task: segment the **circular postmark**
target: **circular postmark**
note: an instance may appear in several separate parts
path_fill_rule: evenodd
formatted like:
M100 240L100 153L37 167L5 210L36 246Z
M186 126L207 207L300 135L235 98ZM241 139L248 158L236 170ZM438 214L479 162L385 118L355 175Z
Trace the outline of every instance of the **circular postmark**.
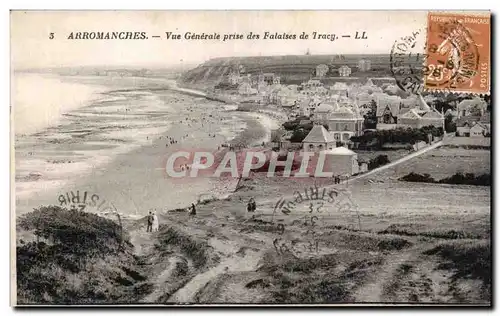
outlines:
M60 194L59 194L57 199L59 203L59 206L74 210L94 212L98 213L107 212L117 212L115 205L111 202L103 198L97 193L91 191L83 190L68 190Z
M402 90L406 92L415 94L420 93L424 90L423 66L426 58L424 49L425 41L425 33L423 29L418 29L411 34L400 38L395 41L392 47L390 55L390 66L391 72L396 81L397 86Z
M325 243L320 237L334 229L341 230L361 230L361 219L357 207L353 202L349 190L337 188L321 188L314 186L300 191L295 191L292 198L280 198L275 204L272 220L276 227L275 231L277 235L273 240L273 247L279 255L289 254L295 257L311 257L323 253L335 251Z

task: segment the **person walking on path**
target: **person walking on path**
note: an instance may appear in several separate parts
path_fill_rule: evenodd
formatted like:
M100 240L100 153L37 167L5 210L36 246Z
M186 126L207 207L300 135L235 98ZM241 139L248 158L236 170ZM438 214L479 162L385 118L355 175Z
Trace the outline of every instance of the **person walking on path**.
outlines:
M152 232L152 227L154 218L151 211L150 211L147 217L147 232Z
M194 203L192 203L191 210L189 214L190 215L194 215L192 216L196 215L196 208Z
M250 198L250 199L247 205L247 211L250 212L255 212L256 208L256 203L254 199L255 198Z
M159 229L159 225L158 216L153 211L153 217L152 230L153 232L157 232Z

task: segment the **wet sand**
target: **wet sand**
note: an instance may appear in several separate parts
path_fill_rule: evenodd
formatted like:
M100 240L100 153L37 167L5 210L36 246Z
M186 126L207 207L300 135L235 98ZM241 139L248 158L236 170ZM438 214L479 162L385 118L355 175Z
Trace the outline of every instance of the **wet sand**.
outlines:
M44 157L56 160L62 156L62 163L54 163L60 170L56 178L46 181L42 178L28 184L35 187L27 194L16 194L16 214L22 214L42 205L60 205L61 195L63 200L70 200L77 194L82 201L85 193L89 197L95 194L99 196L99 204L92 206L87 205L87 211L99 211L116 208L120 214L143 216L150 210L164 211L187 206L201 197L219 196L230 192L236 184L237 179L223 183L216 179L202 178L178 180L166 177L164 166L167 156L180 149L202 149L215 151L224 143L234 141L251 145L261 142L269 132L258 117L235 111L222 111L223 104L166 90L162 91L153 91L171 110L167 110L158 106L157 113L149 109L144 117L136 119L143 122L153 115L160 114L151 123L151 127L159 126L158 131L168 129L155 135L155 130L145 132L146 125L139 129L128 121L115 136L111 130L106 135L107 145L112 138L114 143L107 149L110 155L106 157L102 156L102 148L90 140L87 144L91 148L84 148L84 141L76 144L76 150L67 144L54 144L52 151L47 151ZM95 156L86 162L94 164L84 172L70 169L77 165L65 162L78 159L83 150L86 156ZM118 141L129 142L140 139L133 147L113 147ZM85 119L100 120L107 115L103 113ZM181 102L175 103L171 99L185 99ZM178 142L172 145L170 139L174 139ZM123 129L129 132L125 138ZM19 155L24 151L15 151Z

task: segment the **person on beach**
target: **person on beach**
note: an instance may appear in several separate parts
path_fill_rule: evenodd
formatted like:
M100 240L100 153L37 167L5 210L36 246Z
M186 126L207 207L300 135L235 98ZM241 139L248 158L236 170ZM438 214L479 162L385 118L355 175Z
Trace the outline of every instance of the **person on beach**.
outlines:
M150 211L147 217L147 232L151 232L152 230L152 226L154 218L151 211Z
M191 210L189 214L190 215L194 215L192 216L196 215L196 208L194 203L192 203Z
M156 214L156 213L151 214L153 215L152 231L155 232L157 232L159 229L159 223L158 218Z

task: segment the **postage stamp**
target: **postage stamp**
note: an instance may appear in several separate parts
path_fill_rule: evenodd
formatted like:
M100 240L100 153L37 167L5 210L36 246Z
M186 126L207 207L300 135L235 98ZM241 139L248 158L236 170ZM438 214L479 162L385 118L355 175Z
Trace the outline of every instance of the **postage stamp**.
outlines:
M446 90L450 92L485 94L490 94L490 69L491 65L490 52L490 15L477 16L462 14L429 12L428 17L426 51L426 60L423 73L424 75L425 91L441 91Z

